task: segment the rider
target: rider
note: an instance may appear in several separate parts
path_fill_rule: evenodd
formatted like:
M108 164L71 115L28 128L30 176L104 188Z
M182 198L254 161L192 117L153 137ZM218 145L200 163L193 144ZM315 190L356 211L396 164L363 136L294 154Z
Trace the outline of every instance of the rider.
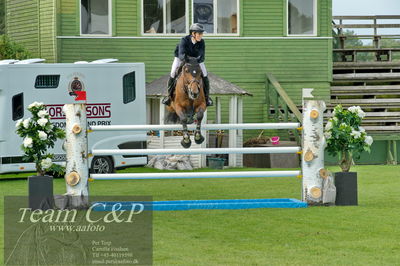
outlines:
M175 86L176 70L178 69L185 59L185 56L198 57L198 62L200 67L202 71L203 82L204 86L204 92L207 106L212 106L213 102L209 95L209 90L210 86L209 83L208 74L204 63L205 57L205 41L202 39L204 30L203 25L196 23L190 26L190 34L182 38L180 42L176 47L174 54L175 54L174 62L173 62L168 83L168 95L162 100L163 104L170 105L172 97L174 92Z

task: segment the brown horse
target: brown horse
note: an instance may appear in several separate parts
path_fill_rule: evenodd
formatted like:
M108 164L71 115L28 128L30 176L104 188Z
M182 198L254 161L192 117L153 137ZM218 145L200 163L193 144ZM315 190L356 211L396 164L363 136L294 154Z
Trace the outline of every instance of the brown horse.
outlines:
M181 144L184 148L188 148L191 146L191 142L187 127L188 124L192 124L194 121L194 116L196 116L197 124L194 139L197 144L200 144L205 140L201 133L201 124L206 107L205 97L203 87L204 85L202 79L202 72L196 58L189 57L186 60L176 81L175 90L171 104L167 108L167 112L166 121L176 123L179 121L183 127L183 137Z

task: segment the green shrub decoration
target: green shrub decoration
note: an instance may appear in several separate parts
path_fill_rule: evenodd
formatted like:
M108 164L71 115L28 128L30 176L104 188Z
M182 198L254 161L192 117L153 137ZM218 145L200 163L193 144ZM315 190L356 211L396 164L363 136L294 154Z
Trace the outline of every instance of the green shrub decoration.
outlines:
M360 126L363 118L365 117L365 112L358 106L352 106L347 109L343 109L342 105L338 105L334 109L332 116L328 121L326 125L324 134L327 142L327 150L330 155L335 156L339 155L340 165L343 172L349 172L351 164L353 158L358 159L360 158L362 152L366 151L370 153L371 152L370 148L373 142L373 138L367 135L364 128Z
M9 59L13 59L22 60L30 58L31 56L30 52L25 48L23 46L12 41L5 35L1 35L3 36L0 36L0 60Z
M21 148L24 153L23 160L27 162L35 162L37 174L42 176L47 172L52 172L61 175L64 171L63 167L52 162L53 154L47 152L48 148L53 148L57 139L65 139L65 131L54 126L50 121L50 117L46 109L46 107L43 103L35 102L29 105L28 109L31 113L33 117L18 120L16 124L16 133L24 139Z

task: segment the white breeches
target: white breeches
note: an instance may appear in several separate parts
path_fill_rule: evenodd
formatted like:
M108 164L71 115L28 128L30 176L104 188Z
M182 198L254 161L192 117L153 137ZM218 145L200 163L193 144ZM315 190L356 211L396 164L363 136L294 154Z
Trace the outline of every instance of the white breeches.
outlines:
M179 58L175 57L173 62L170 74L171 77L174 78L176 73L176 71L181 64L182 62ZM205 66L204 62L203 62L199 64L199 65L202 71L203 76L206 77L207 77L208 74Z

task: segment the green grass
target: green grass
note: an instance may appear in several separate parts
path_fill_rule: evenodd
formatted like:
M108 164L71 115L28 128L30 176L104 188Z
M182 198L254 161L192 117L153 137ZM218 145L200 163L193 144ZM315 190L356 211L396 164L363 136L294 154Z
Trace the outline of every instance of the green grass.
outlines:
M265 209L243 210L201 210L166 212L154 212L154 265L319 265L397 265L400 260L400 189L400 166L353 166L351 171L357 171L359 180L359 206L345 207L311 207L304 209ZM91 195L152 195L156 200L253 198L300 198L301 180L294 178L234 178L230 179L133 180L127 181L96 181L90 184ZM0 181L0 234L3 235L3 195L27 195L27 180ZM65 193L65 185L63 179L55 179L55 193ZM338 167L328 167L333 171L339 171ZM137 171L151 171L138 167ZM3 247L3 239L0 237L0 247Z

